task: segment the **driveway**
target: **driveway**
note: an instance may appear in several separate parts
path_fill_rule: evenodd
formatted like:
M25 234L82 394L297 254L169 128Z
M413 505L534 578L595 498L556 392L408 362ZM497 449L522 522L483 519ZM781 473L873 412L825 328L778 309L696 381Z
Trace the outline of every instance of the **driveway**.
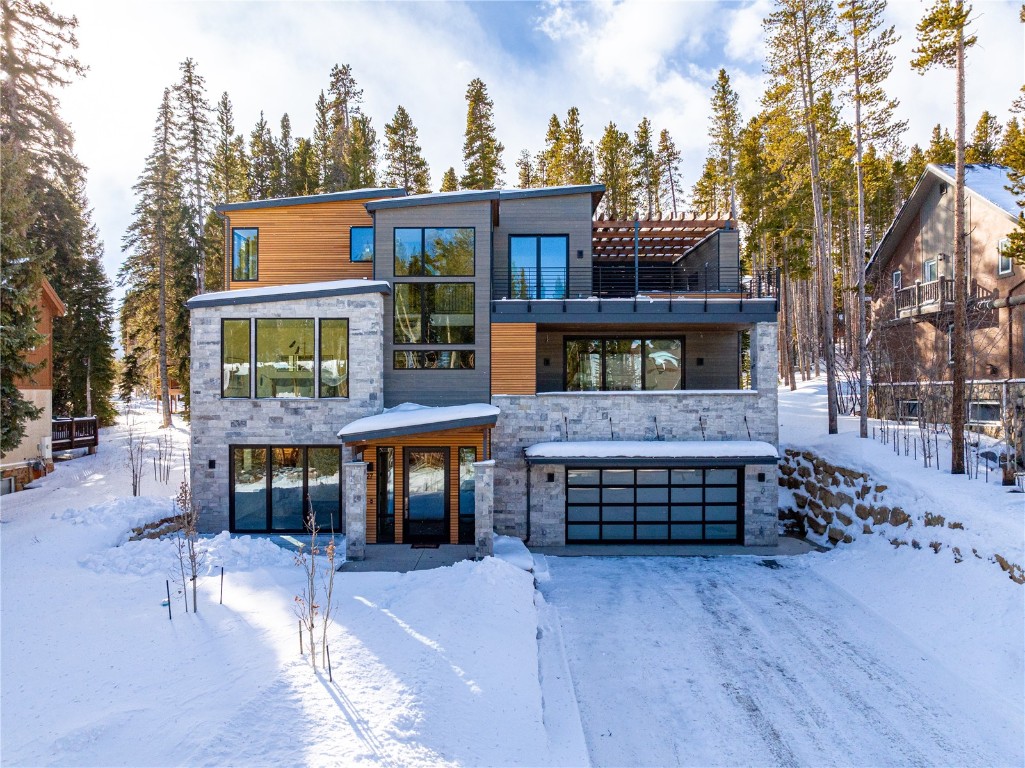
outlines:
M739 765L1005 765L1022 763L1022 708L978 689L971 681L971 659L958 671L917 647L911 637L805 566L800 558L633 558L547 558L550 577L539 585L546 600L557 612L591 763L598 766Z

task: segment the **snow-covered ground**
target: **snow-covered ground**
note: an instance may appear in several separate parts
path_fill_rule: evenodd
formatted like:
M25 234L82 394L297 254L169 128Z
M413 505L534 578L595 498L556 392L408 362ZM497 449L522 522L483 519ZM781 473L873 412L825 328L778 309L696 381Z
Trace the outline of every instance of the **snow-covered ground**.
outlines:
M183 614L179 595L173 595L171 622L161 602L176 562L171 541L126 542L130 527L169 515L188 434L175 422L175 467L166 486L145 475L141 498L133 499L124 454L125 426L104 431L99 455L64 463L36 488L0 500L0 762L4 765L603 765L874 764L1021 765L1025 760L1025 590L986 558L955 563L949 552L892 547L882 536L867 536L833 551L767 561L763 558L539 558L535 591L524 550L500 539L501 558L406 574L339 573L330 641L334 682L300 656L294 602L304 578L291 556L264 539L217 537L207 542L198 614ZM892 488L909 510L931 507L965 524L957 534L1004 553L1024 548L1025 496L932 469L853 436L857 423L842 418L840 436L826 437L821 387L810 385L780 395L783 447L809 447L831 461L866 470ZM157 433L155 413L148 406L136 425L153 441ZM224 605L218 604L220 566L225 568Z

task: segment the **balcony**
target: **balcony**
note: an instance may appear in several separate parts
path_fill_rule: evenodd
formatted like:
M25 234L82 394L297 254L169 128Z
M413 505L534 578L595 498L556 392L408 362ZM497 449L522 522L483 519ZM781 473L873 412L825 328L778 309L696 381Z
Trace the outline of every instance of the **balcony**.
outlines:
M954 299L954 284L952 279L942 276L937 280L923 283L917 282L910 286L894 291L894 306L895 318L933 314L938 314L952 307ZM968 301L970 305L989 294L981 289L976 282L971 281L968 287Z
M90 453L93 453L98 445L98 438L99 434L97 417L62 418L52 419L51 442L52 451L66 451L81 448L88 448Z

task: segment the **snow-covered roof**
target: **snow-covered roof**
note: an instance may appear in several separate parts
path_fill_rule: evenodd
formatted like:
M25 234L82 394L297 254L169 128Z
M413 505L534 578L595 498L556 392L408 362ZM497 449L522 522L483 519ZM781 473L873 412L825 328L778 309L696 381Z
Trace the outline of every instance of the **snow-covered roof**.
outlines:
M378 293L385 294L390 293L390 285L385 281L362 279L347 279L342 280L259 287L200 294L187 301L187 308L235 305L312 298Z
M619 441L574 441L538 443L527 447L524 452L527 463L582 463L613 459L620 463L638 463L642 462L683 464L692 463L719 463L744 464L775 463L778 459L777 449L769 443L760 441Z
M499 407L484 403L474 403L451 406L426 406L413 403L403 403L376 415L360 418L344 426L337 434L345 442L386 438L418 433L476 426L494 426L500 413Z
M969 189L1014 217L1018 216L1021 210L1014 195L1006 188L1012 183L1009 175L1012 169L1005 166L993 164L966 164L965 169L965 186ZM955 182L955 166L945 164L935 166L952 186Z

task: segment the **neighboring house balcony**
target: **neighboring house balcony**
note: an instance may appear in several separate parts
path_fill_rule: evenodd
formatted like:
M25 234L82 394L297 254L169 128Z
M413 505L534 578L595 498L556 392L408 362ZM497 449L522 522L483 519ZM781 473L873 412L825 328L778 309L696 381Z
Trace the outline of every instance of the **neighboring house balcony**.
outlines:
M926 282L916 282L910 286L894 290L894 307L895 319L924 315L938 314L952 308L954 300L954 284L951 278L941 276L937 280ZM989 296L990 292L980 287L973 279L968 286L968 301L970 305Z

